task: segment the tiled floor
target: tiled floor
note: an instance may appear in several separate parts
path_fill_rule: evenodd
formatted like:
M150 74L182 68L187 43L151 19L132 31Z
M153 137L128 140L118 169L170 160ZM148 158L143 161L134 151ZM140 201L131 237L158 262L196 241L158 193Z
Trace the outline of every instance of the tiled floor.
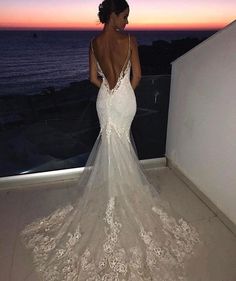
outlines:
M196 260L192 260L188 267L189 281L236 281L236 238L204 203L196 197L188 187L167 167L166 167L146 171L150 181L155 185L159 185L161 189L161 196L169 202L174 210L186 220L195 226L204 240L204 249L196 256ZM45 215L56 208L62 198L63 191L74 185L73 182L61 182L60 187L57 182L54 189L51 183L49 189L39 185L31 189L0 192L0 225L1 229L0 236L0 281L39 281L35 273L29 270L31 263L29 255L20 242L18 234L23 225L31 221L35 217L37 217L37 210L45 205ZM55 191L57 188L57 195L55 198ZM53 203L47 204L48 200ZM31 211L33 206L34 212Z

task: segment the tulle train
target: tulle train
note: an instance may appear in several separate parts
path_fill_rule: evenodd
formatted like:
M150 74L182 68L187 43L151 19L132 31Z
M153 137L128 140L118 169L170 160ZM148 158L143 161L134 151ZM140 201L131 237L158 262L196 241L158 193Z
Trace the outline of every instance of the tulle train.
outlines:
M86 165L75 186L73 200L57 209L47 217L43 217L26 226L21 233L22 240L25 246L31 250L35 267L41 279L45 281L123 281L127 280L138 281L144 280L171 281L186 280L184 267L185 263L194 253L195 246L201 242L198 234L194 227L189 224L182 218L178 218L173 212L169 204L160 197L160 192L149 183L143 172L137 157L135 144L132 135L121 134L112 124L100 131Z

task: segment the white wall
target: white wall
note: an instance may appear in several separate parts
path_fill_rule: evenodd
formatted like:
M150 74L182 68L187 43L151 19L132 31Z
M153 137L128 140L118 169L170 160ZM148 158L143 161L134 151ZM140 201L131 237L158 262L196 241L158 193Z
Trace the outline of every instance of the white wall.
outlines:
M173 62L172 66L171 87L168 122L167 137L166 155L173 163L184 174L232 221L236 224L236 20L215 34Z

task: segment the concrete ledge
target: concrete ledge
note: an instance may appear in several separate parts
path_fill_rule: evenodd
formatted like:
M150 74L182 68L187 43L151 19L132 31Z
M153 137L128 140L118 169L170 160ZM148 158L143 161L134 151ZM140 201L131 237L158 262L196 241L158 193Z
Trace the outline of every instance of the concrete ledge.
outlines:
M166 167L166 157L161 157L163 158L157 158L147 159L141 160L139 161L143 169L150 169L157 168Z
M58 170L28 174L4 177L0 178L0 190L9 190L31 188L35 185L51 183L62 182L70 181L78 179L81 174L85 168L81 167L79 168L75 168ZM157 158L140 160L140 163L143 169L149 169L161 167L166 167L166 157L162 158Z
M168 157L166 157L167 165L167 167L171 169L182 181L186 183L186 184L190 189L201 201L207 205L209 209L211 209L226 227L236 236L236 225L208 198L193 182L189 179L188 178Z

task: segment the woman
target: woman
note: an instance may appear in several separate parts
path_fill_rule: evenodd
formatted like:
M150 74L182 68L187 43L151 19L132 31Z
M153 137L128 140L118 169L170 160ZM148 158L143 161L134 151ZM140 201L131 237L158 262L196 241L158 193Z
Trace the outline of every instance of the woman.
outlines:
M132 35L130 45L129 47L129 36L121 33L128 23L129 7L126 1L115 1L113 5L111 1L104 1L99 7L99 18L101 23L104 23L104 27L102 33L92 42L92 46L95 45L95 53L94 54L93 48L90 48L90 81L100 88L102 81L97 78L97 60L101 62L101 66L104 71L104 75L109 82L110 88L114 88L117 82L120 72L125 68L128 61L130 59L132 66L132 77L131 84L134 90L139 83L141 76L141 71L136 40ZM97 58L95 54L97 54Z
M162 199L156 189L150 184L142 171L135 150L135 146L130 131L130 127L136 111L136 102L134 90L138 84L141 76L137 45L134 37L121 33L128 22L129 6L125 0L105 0L99 7L99 17L104 26L103 32L91 41L90 52L90 79L99 89L96 105L101 129L82 175L74 189L76 194L72 203L59 208L47 217L42 218L25 227L21 234L26 247L32 249L35 267L41 279L45 281L59 281L70 280L89 281L160 280L171 281L186 280L184 268L187 260L194 254L195 245L200 243L199 235L196 230L181 218L176 218L167 202ZM132 69L132 79L129 78Z

